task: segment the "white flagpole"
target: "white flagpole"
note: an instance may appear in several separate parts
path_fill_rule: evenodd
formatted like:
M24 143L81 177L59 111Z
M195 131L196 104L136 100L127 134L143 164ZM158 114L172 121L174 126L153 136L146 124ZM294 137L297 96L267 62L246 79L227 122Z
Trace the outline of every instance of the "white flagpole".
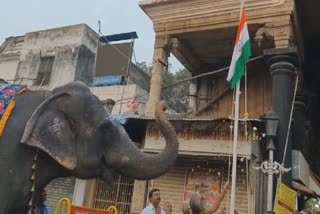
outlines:
M234 135L233 150L233 154L232 173L231 194L231 201L230 214L234 214L235 206L235 191L237 172L237 150L238 136L239 116L239 107L240 87L240 80L236 86L235 112L234 129ZM244 5L245 0L241 0L240 15L240 20L241 22L242 12Z
M237 167L237 152L238 134L239 116L239 106L240 88L240 81L239 81L236 87L236 91L235 110L234 132L233 152L232 174L231 193L231 201L230 214L234 214L235 206L235 191L236 181L236 177L237 171L236 173Z

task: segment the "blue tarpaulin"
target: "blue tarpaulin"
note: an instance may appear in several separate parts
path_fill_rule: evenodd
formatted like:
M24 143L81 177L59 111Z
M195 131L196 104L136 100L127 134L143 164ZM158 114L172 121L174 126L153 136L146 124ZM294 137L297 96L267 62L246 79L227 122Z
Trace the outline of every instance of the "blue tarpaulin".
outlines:
M127 122L130 118L138 118L139 116L140 115L124 114L113 114L109 116L113 119L112 120L118 121L121 125L125 126Z
M102 77L96 77L94 81L94 86L105 86L120 85L122 81L122 76L106 76Z

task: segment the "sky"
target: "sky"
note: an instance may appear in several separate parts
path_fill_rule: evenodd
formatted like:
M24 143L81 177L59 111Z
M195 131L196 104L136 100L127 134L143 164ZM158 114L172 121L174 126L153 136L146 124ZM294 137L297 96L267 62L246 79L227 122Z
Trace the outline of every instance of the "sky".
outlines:
M84 23L91 27L94 31L98 32L98 20L101 20L101 32L105 35L115 34L136 31L139 37L135 42L134 51L137 62L144 62L151 63L152 61L155 33L154 34L152 23L150 19L139 6L140 0L76 0L56 0L52 1L40 0L25 0L16 1L0 0L1 9L0 18L0 45L4 42L6 37L24 35L25 33L59 27L77 24ZM171 56L168 62L172 64L172 71L175 71L183 67Z

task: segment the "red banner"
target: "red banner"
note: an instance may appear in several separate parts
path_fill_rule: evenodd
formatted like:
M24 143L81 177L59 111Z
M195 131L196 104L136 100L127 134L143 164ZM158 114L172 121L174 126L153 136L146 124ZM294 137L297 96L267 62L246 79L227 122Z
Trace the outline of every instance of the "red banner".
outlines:
M72 206L71 209L71 214L112 214L109 211L105 210L94 209L90 208L78 207Z

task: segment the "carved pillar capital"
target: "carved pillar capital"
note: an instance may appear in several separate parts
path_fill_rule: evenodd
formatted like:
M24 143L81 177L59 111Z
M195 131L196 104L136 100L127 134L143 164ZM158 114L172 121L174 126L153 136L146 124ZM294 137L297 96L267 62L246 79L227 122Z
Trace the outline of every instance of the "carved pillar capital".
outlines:
M276 75L288 75L291 79L296 70L297 65L298 67L297 51L296 47L289 47L291 48L273 49L268 49L264 50L264 55L265 59L270 71L271 76L273 77Z
M170 35L156 35L155 42L154 50L155 49L156 49L160 48L164 50L167 54L170 54L170 52L173 46L173 37L172 39Z
M293 45L296 45L296 40L295 35L293 32L292 20L291 16L288 14L286 15L285 15L279 20L274 19L272 22L267 22L261 27L257 30L254 39L258 44L259 48L264 48L263 42L273 42L275 48L287 48Z
M294 57L286 55L278 55L270 58L267 62L267 63L269 66L270 72L272 76L277 74L280 73L286 73L289 75L293 74L296 68L297 62L297 61Z

